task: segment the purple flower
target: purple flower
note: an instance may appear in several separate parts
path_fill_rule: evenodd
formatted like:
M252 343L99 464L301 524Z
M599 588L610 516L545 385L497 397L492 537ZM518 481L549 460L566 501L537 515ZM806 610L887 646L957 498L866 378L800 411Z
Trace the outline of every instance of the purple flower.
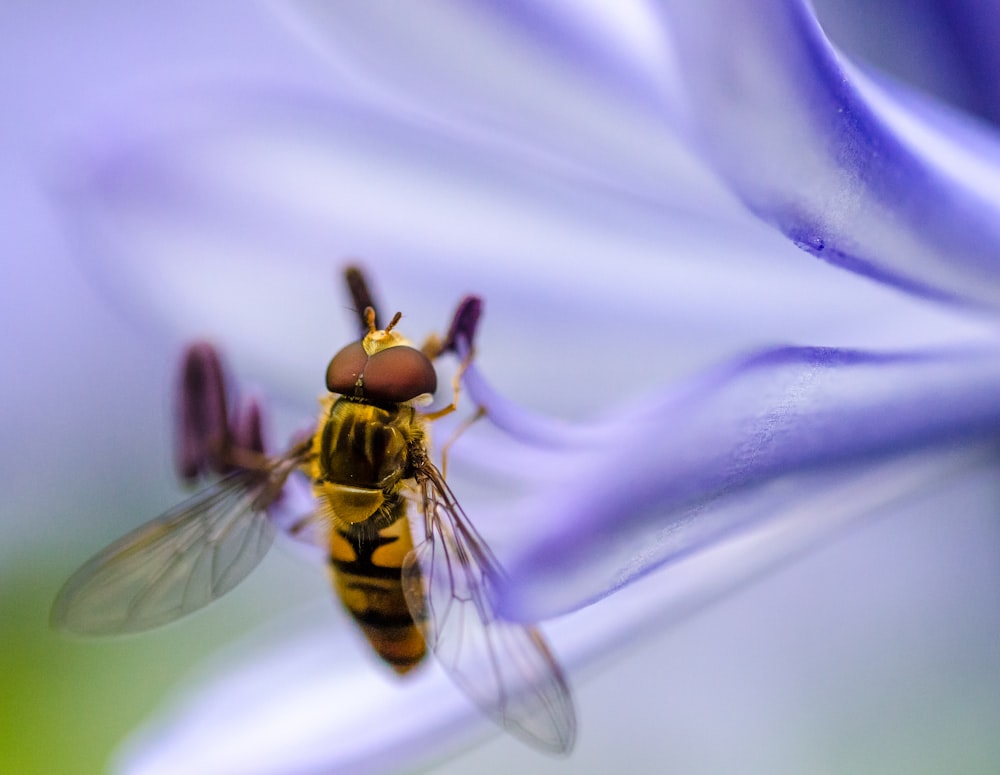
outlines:
M202 101L162 100L146 119L90 145L71 192L74 216L106 278L144 319L157 320L178 339L210 332L224 341L243 371L296 402L319 391L322 366L347 335L330 290L336 259L360 254L413 337L445 323L450 305L468 290L486 298L478 354L463 384L491 421L472 428L453 449L454 487L509 573L499 609L513 620L543 621L573 678L633 641L867 518L963 485L985 488L993 469L1000 408L995 308L1000 298L1000 180L996 131L844 57L828 42L810 9L800 2L634 2L615 4L423 4L418 8L296 2L294 21L328 59L329 84L316 89L209 90ZM312 607L298 624L283 624L243 666L213 671L127 746L119 763L124 772L374 772L420 765L482 733L469 706L435 667L400 687L338 654L350 641ZM725 748L739 722L722 722L712 744ZM657 696L637 699L657 719L664 710ZM839 751L822 767L841 769L850 757ZM782 769L764 756L748 768Z

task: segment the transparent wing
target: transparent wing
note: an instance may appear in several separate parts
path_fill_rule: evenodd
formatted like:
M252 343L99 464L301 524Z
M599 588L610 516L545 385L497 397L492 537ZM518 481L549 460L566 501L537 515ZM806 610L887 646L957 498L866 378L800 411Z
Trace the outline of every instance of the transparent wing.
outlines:
M259 563L272 543L274 531L265 510L276 483L270 475L243 469L228 476L158 518L134 530L93 557L70 578L59 593L52 610L52 624L58 628L81 635L105 635L135 632L163 625L200 608L229 591Z
M496 582L503 570L465 516L437 469L428 463L417 474L425 520L426 538L406 559L403 569L403 587L412 615L421 628L429 648L462 691L487 715L508 731L535 746L553 753L568 753L574 744L576 729L574 704L562 671L537 628L503 620L495 614L493 603Z

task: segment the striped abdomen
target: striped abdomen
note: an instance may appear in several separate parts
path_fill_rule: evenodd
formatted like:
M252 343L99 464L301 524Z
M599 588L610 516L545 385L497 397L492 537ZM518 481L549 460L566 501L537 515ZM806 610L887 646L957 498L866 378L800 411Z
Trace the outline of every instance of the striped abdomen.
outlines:
M315 437L313 470L314 490L328 519L329 561L334 586L339 596L377 653L400 674L408 671L421 660L427 648L412 619L402 591L401 566L413 546L402 489L403 481L413 475L409 469L410 445L423 443L423 432L415 412L407 405L385 408L342 398L324 405L328 410Z
M403 594L400 568L412 545L408 521L405 516L406 500L398 496L397 503L389 508L399 515L394 522L378 531L370 531L354 526L346 528L335 524L331 533L329 561L335 588L341 600L378 654L399 673L405 673L421 661L426 649L423 638L413 621Z

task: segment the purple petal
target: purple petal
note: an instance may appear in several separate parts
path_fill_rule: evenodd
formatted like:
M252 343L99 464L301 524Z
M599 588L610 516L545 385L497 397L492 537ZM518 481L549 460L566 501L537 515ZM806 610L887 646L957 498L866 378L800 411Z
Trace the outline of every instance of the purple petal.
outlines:
M360 659L350 628L330 625L329 603L322 610L311 609L279 624L260 645L234 649L193 681L161 714L129 741L119 756L115 771L132 775L187 772L240 774L337 772L364 773L392 771L402 761L425 760L475 731L476 718L464 699L438 670L427 670L407 681L379 673L380 667ZM448 729L453 736L427 733Z
M900 87L892 89L860 74L831 47L804 2L772 0L750 4L721 0L697 3L661 1L670 20L691 120L692 139L751 210L804 249L829 262L926 297L958 299L995 307L1000 299L1000 149L995 134L931 104L915 110L922 99Z
M714 182L699 169L662 114L672 102L665 97L672 87L670 53L666 33L644 0L626 0L612 5L599 3L543 4L522 1L467 4L429 1L411 9L377 2L354 5L349 10L313 0L275 5L297 31L320 48L339 79L396 113L415 117L444 134L457 135L563 175L661 203L688 204L719 199Z
M780 504L791 504L828 486L822 477L852 478L873 462L921 448L959 446L995 436L1000 425L1000 350L988 348L902 354L880 354L816 348L781 348L733 363L664 393L658 400L607 422L603 444L584 446L565 456L548 485L504 520L495 514L488 524L502 523L509 532L499 553L512 581L502 607L512 617L533 620L580 607L616 589L645 572L713 544L728 533L752 526Z
M855 0L839 1L819 0L814 6L821 25L837 46L857 62L867 62L893 77L966 111L997 123L1000 113L1000 89L996 77L1000 64L994 43L1000 33L1000 17L992 0L912 0L872 3Z
M331 611L316 605L274 624L269 635L221 655L125 744L115 771L132 775L185 772L260 774L330 772L369 773L418 768L464 747L493 730L433 663L403 682L379 673L380 666L358 659L359 641L343 627L326 625ZM980 448L944 454L927 454L876 464L857 477L841 477L828 488L779 507L772 518L749 531L720 540L621 590L613 597L545 626L556 654L575 679L615 660L622 650L767 572L854 520L884 513L906 495L936 489L953 479L964 481L992 468L993 450ZM587 755L589 744L608 740L608 734L585 724L579 757ZM724 687L704 687L709 696L727 696ZM657 698L650 708L664 705Z
M801 258L798 251L748 217L658 209L600 188L563 182L508 157L495 157L453 138L444 139L390 115L324 95L258 91L159 99L145 120L98 130L99 141L81 144L70 158L76 175L63 182L63 202L94 276L137 324L184 340L208 334L223 344L240 377L264 381L271 392L301 401L321 387L323 363L354 334L338 273L346 256L361 256L383 301L405 312L406 332L415 338L443 328L456 301L471 290L487 302L478 357L502 377L503 391L530 398L538 409L571 416L607 403L610 387L622 398L729 354L775 340L862 346L904 346L952 339L969 330L969 322ZM650 358L650 341L662 351Z
M956 41L956 54L967 77L969 108L996 124L1000 124L1000 80L996 77L1000 69L1000 54L996 42L1000 37L1000 14L993 0L953 0L939 3L941 12Z

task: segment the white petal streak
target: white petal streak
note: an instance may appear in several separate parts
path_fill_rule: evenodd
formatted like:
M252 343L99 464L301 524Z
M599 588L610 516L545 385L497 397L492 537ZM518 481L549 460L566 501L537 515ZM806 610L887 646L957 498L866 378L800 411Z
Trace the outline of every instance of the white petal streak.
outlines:
M114 770L122 775L173 775L184 772L217 775L305 775L319 772L360 774L397 771L401 762L429 761L445 745L453 748L476 734L485 734L488 725L435 665L403 681L360 653L364 646L346 622L335 617L330 602L302 610L222 654L203 668L158 716L126 742L117 755Z
M687 180L687 202L717 196L716 183L696 167L665 114L674 103L665 96L675 89L669 38L646 0L627 0L616 4L511 2L458 3L433 0L413 7L383 0L345 6L307 0L273 5L291 25L324 53L340 79L395 112L419 117L448 133L458 133L589 180L595 180L645 199L679 202L676 181Z

